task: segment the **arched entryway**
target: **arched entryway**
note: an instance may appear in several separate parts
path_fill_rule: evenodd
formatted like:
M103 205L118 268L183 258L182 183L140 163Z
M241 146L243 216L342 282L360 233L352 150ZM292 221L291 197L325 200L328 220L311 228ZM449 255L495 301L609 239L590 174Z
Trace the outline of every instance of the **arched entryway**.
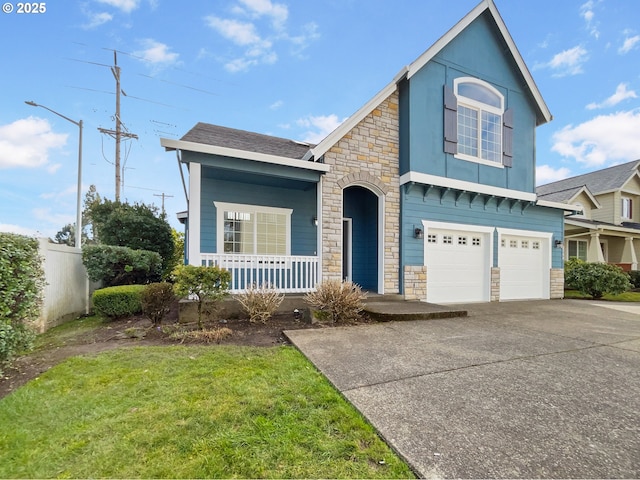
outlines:
M342 251L343 279L350 280L359 285L364 290L379 292L379 253L380 249L379 240L379 219L380 199L373 191L361 186L349 186L343 190L343 246Z

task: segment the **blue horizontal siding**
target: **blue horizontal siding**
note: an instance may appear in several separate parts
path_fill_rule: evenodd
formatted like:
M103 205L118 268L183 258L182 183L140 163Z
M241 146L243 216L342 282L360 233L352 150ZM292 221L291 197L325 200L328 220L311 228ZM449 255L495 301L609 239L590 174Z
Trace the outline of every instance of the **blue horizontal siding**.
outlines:
M312 221L317 214L316 205L316 184L310 184L309 190L292 189L270 186L261 186L229 181L217 180L203 175L201 187L201 251L205 253L217 253L216 246L216 234L217 234L215 201L233 203L292 209L291 226L291 255L315 255L317 248L317 228Z
M513 229L552 232L554 240L563 238L563 212L560 210L536 206L531 206L522 211L522 205L517 203L511 211L508 200L498 207L499 199L492 198L484 207L484 197L480 196L471 204L471 194L466 193L461 196L456 204L455 197L458 193L450 192L440 201L440 190L432 189L425 198L422 187L416 186L411 189L409 193L403 192L402 230L403 243L402 248L403 263L407 265L424 265L424 239L414 239L413 228L424 220ZM563 268L562 249L552 247L552 268ZM497 252L497 235L494 239L494 252ZM497 253L494 257L494 266L498 265Z

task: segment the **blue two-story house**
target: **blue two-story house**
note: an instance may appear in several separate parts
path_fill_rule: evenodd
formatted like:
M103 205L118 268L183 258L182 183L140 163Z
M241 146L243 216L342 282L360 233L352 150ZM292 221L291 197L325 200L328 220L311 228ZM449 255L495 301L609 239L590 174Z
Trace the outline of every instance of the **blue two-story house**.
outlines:
M348 279L375 293L403 294L405 298L440 303L557 298L563 295L562 249L564 204L540 200L535 193L535 127L551 120L551 115L492 0L484 0L408 67L403 68L380 92L317 145L200 123L179 140L161 139L162 147L176 151L180 165L188 168L188 211L183 215L187 228L187 262L198 265L220 265L232 271L234 291L242 291L248 284L269 282L284 292L307 292L324 279Z

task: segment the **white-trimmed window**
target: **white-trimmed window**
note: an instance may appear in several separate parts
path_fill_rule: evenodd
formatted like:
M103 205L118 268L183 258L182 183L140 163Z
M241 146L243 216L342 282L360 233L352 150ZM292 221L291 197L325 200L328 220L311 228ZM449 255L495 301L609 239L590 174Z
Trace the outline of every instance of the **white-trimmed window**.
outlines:
M586 261L587 259L587 240L568 240L568 246L567 259L576 258Z
M462 77L454 80L453 90L445 86L445 152L452 153L458 158L498 167L512 167L512 142L513 116L511 110L505 110L504 96L494 87L488 83L473 77Z
M252 205L234 204L219 202L213 202L217 210L217 251L221 253L251 254L262 255L290 255L291 221L292 209L287 209Z
M458 103L458 155L464 158L477 159L502 164L502 116L504 112L503 97L495 88L488 84L479 80L471 78L463 78L454 80L454 88Z
M627 197L622 197L621 200L621 217L624 219L630 220L634 217L632 217L633 211L633 203L631 198Z

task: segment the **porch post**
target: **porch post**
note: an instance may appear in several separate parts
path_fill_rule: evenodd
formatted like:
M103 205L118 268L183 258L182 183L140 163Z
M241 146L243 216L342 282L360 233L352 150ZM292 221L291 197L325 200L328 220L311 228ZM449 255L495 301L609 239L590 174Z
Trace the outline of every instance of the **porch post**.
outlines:
M188 260L190 265L201 265L200 239L201 233L201 163L189 162L189 191L188 214L189 229L188 250Z
M637 270L637 258L635 250L633 244L633 237L625 237L625 242L622 254L621 263L627 263L631 264L631 270Z
M599 234L599 232L591 233L591 238L589 242L587 254L587 262L594 262L605 263L604 257L602 251L600 244L599 238Z
M317 210L316 215L317 220L316 237L317 242L316 253L318 261L317 282L321 284L323 277L323 257L322 252L323 250L322 246L323 230L323 204L322 200L323 196L323 175L321 175L316 186L316 196L317 194L316 206Z

